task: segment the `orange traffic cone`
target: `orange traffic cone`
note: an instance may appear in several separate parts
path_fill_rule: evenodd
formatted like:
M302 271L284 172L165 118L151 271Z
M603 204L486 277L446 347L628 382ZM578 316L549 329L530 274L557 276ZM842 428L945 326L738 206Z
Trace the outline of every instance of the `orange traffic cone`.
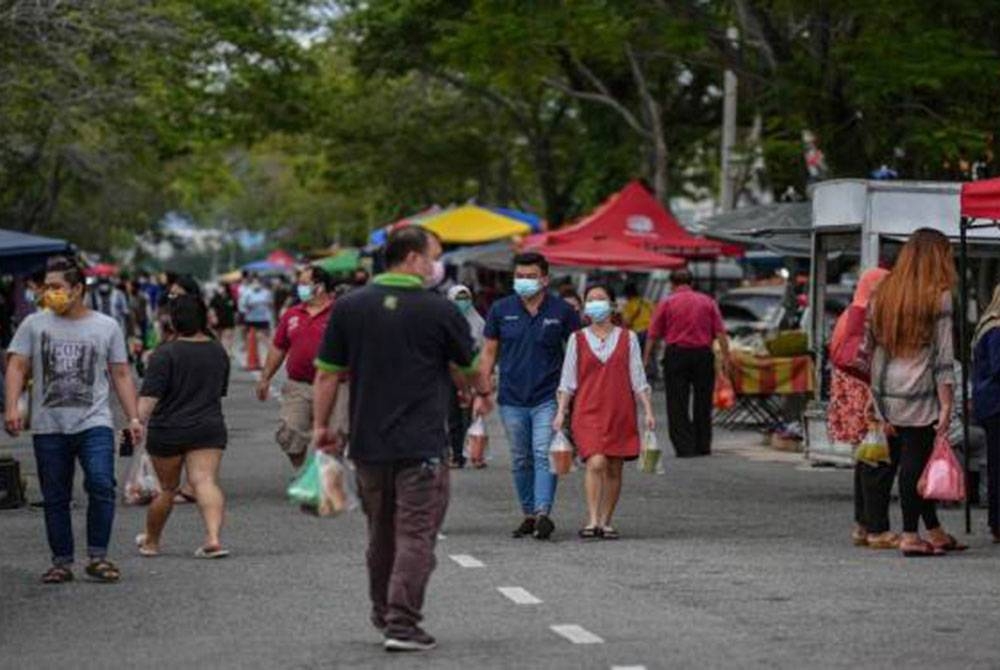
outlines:
M246 343L247 352L245 369L249 371L255 371L261 369L257 347L256 332L254 328L250 327L247 332Z

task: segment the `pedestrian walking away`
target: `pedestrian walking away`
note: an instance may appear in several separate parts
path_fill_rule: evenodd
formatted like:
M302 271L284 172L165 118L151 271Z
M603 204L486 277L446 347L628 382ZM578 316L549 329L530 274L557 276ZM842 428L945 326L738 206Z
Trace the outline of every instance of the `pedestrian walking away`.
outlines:
M186 473L205 526L205 538L194 554L200 558L219 558L229 555L220 540L224 511L224 497L217 480L222 455L227 443L227 432L220 401L227 392L230 362L223 346L208 335L206 312L200 296L184 295L171 300L167 310L176 339L159 346L151 357L140 393L139 406L140 419L149 426L146 446L162 488L149 507L144 531L135 538L141 556L151 557L159 554L164 527L173 508L183 469Z
M274 298L272 292L265 287L257 275L253 275L250 279L250 284L240 291L238 306L239 311L242 316L245 334L244 340L248 349L248 360L259 361L260 340L266 341L270 335L273 314ZM250 354L249 349L252 344L257 350ZM254 331L254 337L249 336L250 331Z
M662 339L666 345L663 361L668 430L671 442L678 457L710 456L712 436L712 396L715 379L715 360L712 346L714 341L718 343L722 360L722 374L729 374L729 346L720 311L714 299L693 289L691 272L685 269L672 272L670 280L673 291L658 307L650 325L643 363L648 366L658 341Z
M444 460L448 449L447 420L453 365L475 376L474 347L467 320L441 295L424 289L441 280L441 245L436 236L419 226L410 226L391 233L384 251L388 273L377 276L371 284L341 297L334 306L316 363L313 439L315 448L336 454L344 449L344 437L330 428L329 419L339 393L339 374L350 371L350 420L353 428L348 455L356 466L359 493L368 523L367 562L372 625L384 632L384 648L389 651L420 651L434 648L436 640L420 627L427 583L436 563L434 548L449 500L449 470ZM484 414L491 410L487 380L475 375L476 411Z
M234 332L236 321L236 303L232 296L232 292L228 284L222 283L216 290L209 303L210 325L215 331L220 342L224 347L229 355L233 354Z
M22 322L9 346L6 378L5 429L16 437L24 429L17 404L29 374L33 379L33 443L44 504L46 530L53 565L43 576L44 583L61 583L73 580L74 542L70 510L76 460L84 471L84 487L88 496L87 523L87 575L96 581L115 582L121 577L118 567L109 560L108 551L115 511L114 427L109 400L112 385L128 419L133 441L140 442L144 432L138 416L136 392L128 360L122 328L116 320L87 308L85 279L81 268L74 260L58 257L49 260L45 282L47 310L34 313Z
M464 467L466 461L464 451L466 434L472 421L472 398L464 392L463 385L454 384L449 411L449 437L451 445L450 467L459 469ZM450 288L447 294L448 298L458 309L468 322L476 351L482 350L485 321L476 309L472 292L467 286L458 284ZM485 467L485 461L474 461L473 466L477 468Z
M539 253L525 253L514 257L514 294L493 303L486 320L481 365L482 376L489 379L499 359L499 397L500 415L510 443L514 484L524 519L512 534L517 538L532 535L538 539L549 539L555 528L551 515L556 489L556 476L550 472L548 452L553 435L552 426L556 410L556 396L567 340L580 326L579 316L564 299L548 294L549 268L547 260Z
M987 437L987 492L988 522L994 543L1000 543L1000 285L994 291L992 302L982 316L975 332L973 343L973 405L975 418L985 428Z
M612 325L614 293L605 285L594 285L586 290L584 309L591 322L588 327L576 333L569 339L562 370L557 411L553 424L554 431L563 431L570 400L575 404L572 418L573 434L580 458L586 463L585 490L589 521L579 532L580 537L614 539L620 536L611 521L621 493L624 462L638 457L640 446L636 407L637 402L643 406L645 430L656 430L650 392L644 368L642 352L637 334L630 330Z
M890 426L890 446L899 452L899 491L903 516L903 531L900 548L905 556L933 556L967 548L943 529L937 516L935 501L920 496L918 484L937 438L946 438L950 427L955 384L951 293L958 282L949 240L939 231L925 228L915 232L904 245L892 272L882 281L872 299L869 326L874 346L871 368L871 387L877 412ZM922 518L930 540L924 541L918 532Z
M876 461L856 460L854 471L854 509L855 527L851 537L855 545L879 549L893 549L899 546L899 536L891 531L889 512L891 492L898 464L897 449L888 449L887 460ZM831 374L830 398L827 411L829 432L833 439L856 447L874 431L876 436L883 441L886 437L877 433L885 428L877 421L869 388L864 382L833 366ZM866 311L872 294L880 281L888 274L887 270L877 268L866 271L860 278L853 297L852 306ZM847 334L849 314L849 310L843 313L836 323L831 338L831 351Z
M282 389L279 425L275 439L296 470L303 466L310 443L313 420L313 384L316 373L314 362L327 327L333 304L332 279L321 267L309 266L299 272L296 290L299 303L285 312L279 322L255 393L260 401L268 400L271 381L282 365L286 366L287 380ZM342 375L331 429L347 436L349 393L346 382L346 375Z

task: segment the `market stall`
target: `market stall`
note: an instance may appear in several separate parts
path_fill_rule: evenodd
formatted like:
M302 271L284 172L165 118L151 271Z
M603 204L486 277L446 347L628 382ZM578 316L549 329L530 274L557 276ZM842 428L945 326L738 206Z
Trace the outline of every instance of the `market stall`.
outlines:
M718 412L714 422L722 427L752 426L768 428L782 422L783 401L788 397L811 395L815 389L815 377L812 357L807 354L792 356L764 356L746 352L733 352L730 357L732 374L731 378L736 396L736 403L732 408Z
M473 205L466 205L448 209L421 221L420 225L436 233L444 244L457 244L464 245L485 243L529 234L533 231L528 224L486 208Z
M529 249L584 239L604 238L618 241L652 251L681 257L685 259L713 259L727 252L738 255L740 250L736 247L693 235L687 231L641 182L635 181L630 183L578 223L551 232L534 235L524 240L524 247Z
M533 249L543 255L554 266L623 270L675 269L686 266L684 258L653 252L613 239L593 238L595 239L575 239L569 242L544 245Z
M973 259L983 268L982 260L996 258L1000 232L995 226L962 225L963 211L967 222L990 211L976 208L989 200L989 192L997 186L984 181L981 186L942 182L875 181L862 180L829 180L812 187L812 241L810 289L810 304L825 304L829 264L832 257L856 259L859 272L886 262L912 233L923 226L938 229L959 245L964 237L966 251L959 256L966 283L970 273L966 263ZM846 465L852 464L852 446L831 440L826 423L825 373L827 366L824 337L830 330L824 310L813 310L808 328L815 346L816 365L815 369L817 396L808 406L805 413L806 456L810 461ZM966 286L966 299L960 309L964 312L972 301ZM960 328L967 328L966 319L960 319Z

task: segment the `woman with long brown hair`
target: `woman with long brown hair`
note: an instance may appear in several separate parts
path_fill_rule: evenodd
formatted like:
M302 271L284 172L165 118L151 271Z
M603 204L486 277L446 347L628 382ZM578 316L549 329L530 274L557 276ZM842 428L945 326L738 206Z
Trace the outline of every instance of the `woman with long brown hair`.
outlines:
M941 528L934 501L919 496L917 483L931 454L936 437L947 435L950 425L955 383L952 325L952 292L958 282L950 242L941 232L925 227L916 231L903 247L892 273L881 282L872 300L870 322L875 344L872 361L871 386L877 411L888 425L890 448L893 461L899 463L899 487L903 517L903 531L900 548L905 556L934 556L967 548ZM922 518L930 541L923 540L919 533L919 523Z

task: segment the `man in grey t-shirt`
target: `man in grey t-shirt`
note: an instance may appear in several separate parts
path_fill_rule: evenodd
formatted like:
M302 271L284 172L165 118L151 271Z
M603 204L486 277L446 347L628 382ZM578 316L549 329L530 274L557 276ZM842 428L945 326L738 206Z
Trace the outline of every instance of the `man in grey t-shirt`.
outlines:
M118 581L120 570L106 558L115 511L114 434L108 393L112 384L126 414L130 419L129 429L135 442L142 441L142 426L138 419L136 391L128 362L122 331L114 319L86 308L84 300L86 290L82 271L74 262L59 258L50 262L45 282L46 303L50 310L31 315L20 324L8 349L9 360L6 379L5 428L13 436L25 429L16 404L29 375L33 380L32 404L33 442L45 508L45 524L54 566L42 576L45 583L62 583L73 579L70 567L75 557L69 505L73 487L74 461L80 460L89 499L87 536L89 563L85 571L93 580Z

